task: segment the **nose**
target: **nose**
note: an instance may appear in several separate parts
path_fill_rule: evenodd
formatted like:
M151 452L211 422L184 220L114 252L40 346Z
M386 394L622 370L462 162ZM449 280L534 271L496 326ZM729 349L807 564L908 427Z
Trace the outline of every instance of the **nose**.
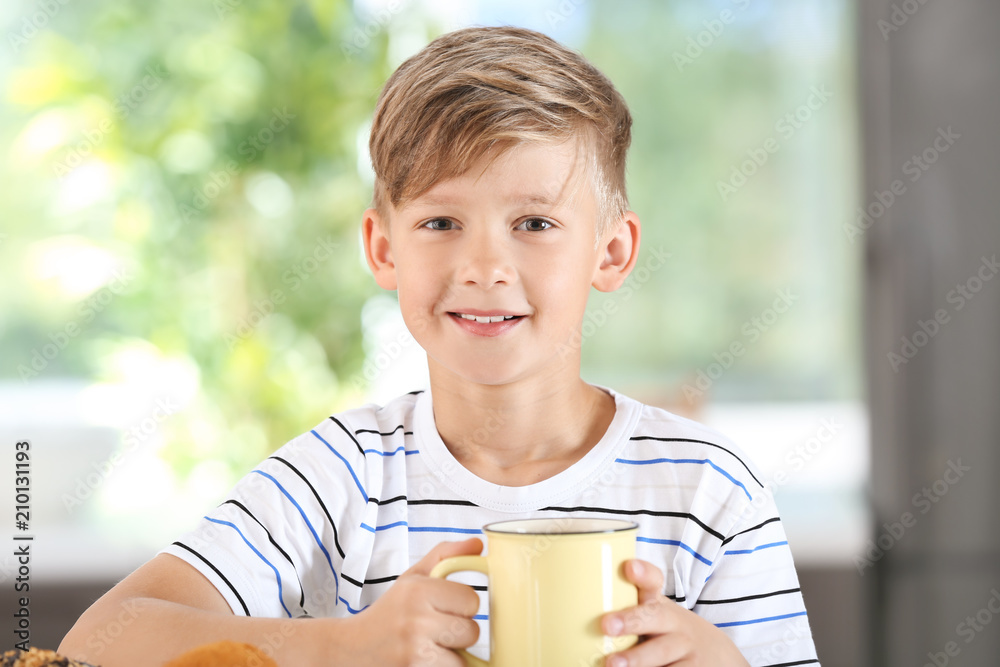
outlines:
M460 250L461 255L457 277L458 282L465 285L477 285L486 289L499 284L511 284L517 279L511 249L505 238L489 230L478 230L467 235L467 241Z

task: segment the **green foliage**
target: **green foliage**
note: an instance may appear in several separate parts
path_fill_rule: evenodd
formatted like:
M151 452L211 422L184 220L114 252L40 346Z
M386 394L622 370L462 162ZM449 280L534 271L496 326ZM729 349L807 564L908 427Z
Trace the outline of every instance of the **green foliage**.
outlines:
M364 386L356 380L363 358L359 312L366 298L378 291L359 258L357 227L371 191L359 174L358 144L387 71L385 34L380 32L359 48L350 38L356 19L345 2L121 2L67 3L44 30L22 42L7 76L2 201L5 238L0 250L9 274L1 298L8 325L2 332L3 374L32 383L67 375L114 381L135 370L133 353L186 363L198 376L202 395L168 424L166 455L182 474L201 458L213 457L242 472L292 435L360 397ZM51 360L44 349L69 323L78 330ZM59 257L81 258L87 248L93 266L69 267ZM118 282L101 279L101 269L118 271Z
M0 135L1 194L0 373L15 381L37 382L69 375L110 382L163 372L199 392L164 426L164 455L181 475L204 459L216 459L240 474L280 444L332 412L363 401L361 308L378 290L361 260L357 227L370 195L362 147L377 94L398 57L437 34L418 4L377 19L360 19L346 0L97 1L65 4L34 33L25 27L32 5L10 23ZM741 399L850 398L859 393L857 313L859 246L850 246L841 230L855 204L852 64L845 2L752 3L689 64L679 67L676 56L720 9L746 3L654 2L572 4L588 15L586 40L577 46L618 85L636 117L629 170L631 203L644 222L641 269L657 247L672 258L624 294L593 295L592 314L614 300L620 314L596 326L584 345L584 377L630 392L637 386L679 386L739 341L747 351L707 393ZM812 85L831 89L834 95L731 197L720 197L719 184L804 101ZM742 328L790 287L800 298L759 340L750 341ZM565 3L552 2L546 15L554 27Z

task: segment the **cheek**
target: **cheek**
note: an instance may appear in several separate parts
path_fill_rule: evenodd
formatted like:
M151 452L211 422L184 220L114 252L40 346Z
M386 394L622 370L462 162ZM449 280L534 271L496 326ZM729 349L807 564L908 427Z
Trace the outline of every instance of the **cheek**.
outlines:
M571 261L553 262L547 266L542 279L536 283L547 304L549 313L558 313L561 319L575 319L583 316L590 290L591 272L583 259L578 257Z
M563 295L588 294L593 275L593 268L592 263L594 259L584 253L576 252L553 258L544 264L547 277L546 283L554 287L557 285Z

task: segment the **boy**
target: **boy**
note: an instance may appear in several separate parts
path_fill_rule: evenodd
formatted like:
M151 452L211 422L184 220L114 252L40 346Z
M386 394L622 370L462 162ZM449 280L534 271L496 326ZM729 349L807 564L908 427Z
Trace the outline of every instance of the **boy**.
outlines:
M363 213L365 256L379 286L397 292L405 323L428 355L430 388L333 416L264 460L201 524L129 576L88 610L62 643L61 651L107 666L159 664L188 648L223 637L255 643L287 665L462 665L452 648L467 647L484 656L488 645L486 587L469 575L471 586L426 576L444 557L481 552L480 539L481 525L502 519L563 516L628 517L640 523L637 554L625 574L640 590L638 607L602 617L606 634L641 634L643 642L606 660L612 665L818 665L791 556L773 504L741 452L721 436L697 424L580 379L579 334L589 290L613 291L622 285L637 260L641 222L626 204L624 176L631 121L627 106L609 81L580 56L538 33L514 28L470 28L442 36L399 67L380 94L369 145L376 178L373 207ZM133 609L114 641L94 640L124 609Z

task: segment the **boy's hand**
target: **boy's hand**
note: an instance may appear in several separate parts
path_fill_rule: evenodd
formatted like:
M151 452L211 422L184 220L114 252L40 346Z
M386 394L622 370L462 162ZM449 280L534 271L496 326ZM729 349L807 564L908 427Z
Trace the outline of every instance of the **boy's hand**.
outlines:
M686 609L661 594L664 579L661 570L646 561L635 559L626 562L625 570L626 578L638 587L638 606L604 615L602 622L603 631L610 636L626 634L640 635L640 643L624 651L607 656L606 667L641 667L682 666L745 667L749 664L724 632L693 612Z
M473 538L460 542L445 542L436 546L421 560L400 576L383 596L361 613L348 620L351 626L349 639L353 665L375 665L389 667L406 665L464 667L463 661L451 648L467 648L478 640L479 627L472 617L479 611L479 596L470 586L428 576L433 567L443 559L454 556L480 554L483 546L479 539Z

